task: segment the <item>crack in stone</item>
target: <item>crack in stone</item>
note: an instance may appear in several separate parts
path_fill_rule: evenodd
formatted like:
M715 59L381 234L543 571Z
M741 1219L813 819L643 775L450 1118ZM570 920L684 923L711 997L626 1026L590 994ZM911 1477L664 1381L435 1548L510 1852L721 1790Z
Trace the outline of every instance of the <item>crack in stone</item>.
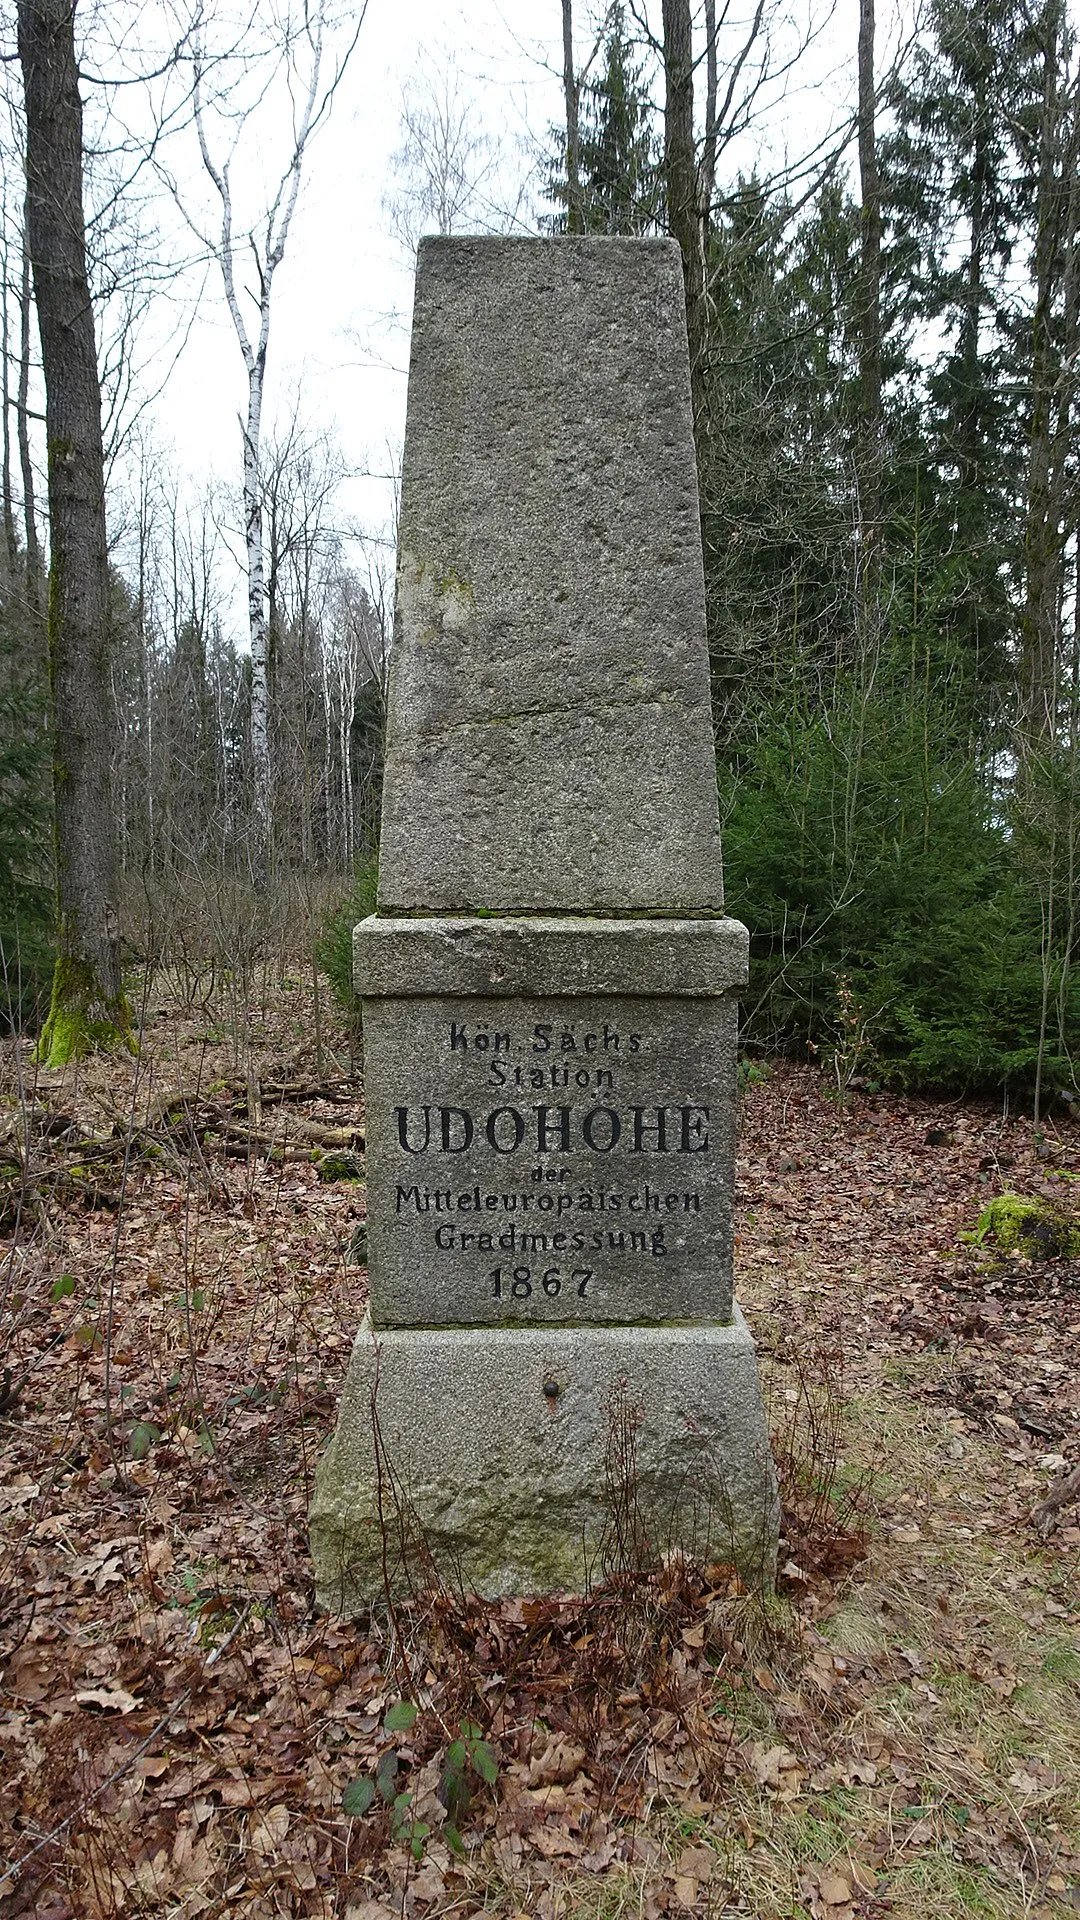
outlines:
M685 706L684 695L680 689L659 688L649 692L625 697L612 697L585 704L575 701L525 707L505 713L488 713L474 714L459 720L445 719L430 725L416 728L417 735L430 738L474 727L509 725L521 720L558 715L577 714L606 708L617 709L657 703L677 707Z

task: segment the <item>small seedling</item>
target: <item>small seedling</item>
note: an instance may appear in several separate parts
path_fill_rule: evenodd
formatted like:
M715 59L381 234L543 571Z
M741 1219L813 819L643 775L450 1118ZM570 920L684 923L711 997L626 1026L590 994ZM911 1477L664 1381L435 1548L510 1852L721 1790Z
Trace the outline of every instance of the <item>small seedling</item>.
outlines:
M755 1061L743 1056L737 1063L737 1089L740 1094L750 1087L764 1083L770 1076L770 1069L767 1063Z
M364 1774L348 1784L343 1793L342 1802L344 1812L353 1817L362 1817L369 1812L376 1798L376 1783L370 1776Z
M458 1738L449 1744L436 1793L448 1816L441 1832L452 1851L461 1855L465 1850L459 1827L472 1801L471 1778L493 1788L499 1775L496 1754L474 1722L462 1722ZM397 1791L401 1755L394 1745L383 1751L373 1773L359 1776L345 1788L342 1799L343 1811L352 1817L364 1817L379 1800L388 1806L391 1834L396 1841L408 1847L417 1862L421 1859L432 1828L417 1816L410 1791ZM383 1730L387 1735L411 1731L420 1710L412 1703L403 1700L390 1707L383 1721Z
M129 1440L129 1456L135 1461L140 1461L146 1458L155 1442L161 1438L161 1429L150 1422L139 1422L132 1429Z
M432 1831L429 1824L417 1818L413 1810L411 1793L406 1791L396 1797L392 1803L390 1816L391 1834L395 1841L408 1846L414 1860L418 1863L422 1858L426 1841Z
M460 1834L460 1823L468 1811L471 1800L471 1792L467 1777L469 1770L485 1784L494 1788L498 1775L498 1764L493 1748L482 1737L481 1728L466 1720L461 1726L460 1737L449 1746L437 1790L438 1798L448 1813L444 1835L453 1852L464 1853L464 1846Z
M397 1794L396 1786L400 1757L396 1747L390 1746L383 1752L377 1763L374 1775L361 1775L346 1787L342 1802L344 1811L354 1817L361 1817L371 1809L377 1797L394 1809L400 1800L408 1797ZM412 1702L400 1701L390 1707L383 1721L383 1732L388 1735L410 1731L418 1716L419 1709Z
M403 1700L391 1707L385 1716L383 1726L386 1733L410 1731L418 1717L419 1709L412 1703Z

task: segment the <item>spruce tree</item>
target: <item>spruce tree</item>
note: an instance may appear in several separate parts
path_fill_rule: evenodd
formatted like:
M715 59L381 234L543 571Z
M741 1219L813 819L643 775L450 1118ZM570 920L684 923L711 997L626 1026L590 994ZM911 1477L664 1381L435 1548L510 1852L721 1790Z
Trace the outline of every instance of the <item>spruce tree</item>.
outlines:
M23 555L16 554L12 580L0 604L0 1029L31 1022L46 1002L53 963L52 839L50 817L50 761L47 716L47 693L28 612Z
M632 235L657 231L662 219L663 189L660 148L646 73L627 34L624 9L619 3L612 9L602 47L602 69L598 78L583 85L579 105L578 152L583 232ZM548 196L564 210L551 222L554 231L567 231L566 134L559 135L560 150L549 174Z
M899 487L911 500L917 485L924 606L932 600L936 623L962 646L971 676L997 701L1011 676L1021 569L1017 501L1023 490L1024 426L1010 322L1009 268L1023 249L1024 215L1015 132L1034 84L1027 10L1012 0L935 0L929 16L930 40L913 57L910 73L890 92L895 131L883 147L893 295L914 334L916 347L941 332L946 343L925 371L924 398Z

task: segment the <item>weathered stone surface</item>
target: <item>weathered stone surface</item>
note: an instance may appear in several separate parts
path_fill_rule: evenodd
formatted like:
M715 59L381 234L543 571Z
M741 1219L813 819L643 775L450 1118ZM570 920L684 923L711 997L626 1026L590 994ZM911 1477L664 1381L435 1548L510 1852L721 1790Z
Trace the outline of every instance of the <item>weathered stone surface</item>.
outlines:
M679 249L667 240L450 239L421 241L413 326L381 841L379 911L701 912L720 909L722 880L705 634L704 597Z
M335 1437L320 1467L310 1527L320 1601L337 1611L362 1604L428 1572L487 1596L580 1588L607 1572L615 1512L636 1502L651 1548L736 1560L748 1579L772 1580L777 1534L776 1496L753 1346L732 1299L736 994L746 978L746 930L724 918L694 455L678 249L666 241L424 241L420 254L406 443L377 914L355 931L355 977L364 1012L370 1312L354 1349Z
M320 1466L310 1522L319 1602L335 1612L358 1609L384 1592L384 1551L393 1588L424 1582L432 1560L446 1584L489 1596L583 1589L612 1570L614 1512L631 1505L656 1556L674 1547L707 1559L734 1560L748 1581L773 1579L778 1506L753 1345L738 1311L728 1328L461 1330L374 1333L367 1321L357 1337L336 1436ZM641 1414L628 1457L625 1440ZM376 1462L375 1413L382 1457Z
M749 935L742 923L724 918L696 920L509 917L486 918L436 917L403 919L375 915L361 922L354 930L354 986L362 997L481 994L506 996L647 994L700 996L722 995L747 984Z
M365 1000L369 1260L372 1315L376 1326L536 1323L648 1323L729 1320L731 1310L736 1004L730 998L588 997Z

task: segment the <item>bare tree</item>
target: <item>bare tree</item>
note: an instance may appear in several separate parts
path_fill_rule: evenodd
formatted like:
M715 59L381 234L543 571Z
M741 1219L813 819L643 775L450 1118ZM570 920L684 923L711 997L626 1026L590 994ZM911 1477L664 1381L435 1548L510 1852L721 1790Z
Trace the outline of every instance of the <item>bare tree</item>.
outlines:
M27 640L43 665L46 645L44 611L43 561L35 505L36 484L31 447L31 422L40 422L44 416L30 404L31 382L35 373L32 276L27 228L26 141L23 90L5 77L0 161L3 177L3 346L4 362L3 505L5 541L9 552L8 582L25 607ZM16 448L20 480L20 509L17 522L14 474Z
M699 18L689 0L661 0L661 37L652 29L648 0L628 0L639 42L660 62L664 83L664 176L668 231L679 241L684 275L695 419L700 433L703 424L706 386L704 356L709 307L709 249L717 173L721 158L736 141L754 130L782 98L792 73L831 15L833 0L822 0L822 12L815 18L813 0L802 23L772 14L766 0L754 0L746 17L734 17L730 6L705 0ZM699 137L695 97L697 73L703 61L705 69L703 128ZM799 167L819 173L835 162L833 157L816 163L813 156ZM834 146L836 136L830 132L817 151ZM788 44L778 47L781 30Z
M665 94L664 127L665 182L669 231L680 245L685 289L691 377L695 420L701 416L705 327L705 266L701 235L694 121L694 67L690 0L662 0Z
M702 255L707 260L712 220L712 210L716 173L718 121L718 70L717 25L715 0L705 0L704 13L705 20L706 94L704 140L698 171L698 207Z
M18 545L15 526L11 455L11 411L10 372L11 366L10 331L10 284L7 207L5 195L4 204L0 207L2 282L0 286L0 327L2 331L2 420L0 426L2 433L2 508L3 546L0 585L5 593L10 593L17 573Z
M46 648L44 576L44 563L38 528L35 477L31 444L31 420L41 418L31 407L30 396L33 355L33 293L28 221L28 203L25 178L26 149L25 128L19 123L16 141L21 149L20 171L23 175L21 203L17 234L19 273L14 288L18 321L17 378L9 403L15 415L22 502L22 531L24 560L22 575L31 644L44 662Z
M46 1063L57 1066L82 1052L131 1036L131 1022L120 984L118 866L110 777L113 728L109 676L110 633L100 392L93 312L87 277L83 191L83 136L72 0L19 0L18 39L26 106L28 234L46 389L50 547L49 651L53 702L59 946L50 1012L38 1048Z
M243 500L251 658L251 737L258 843L255 855L256 871L265 876L271 856L272 757L269 706L269 631L260 462L264 398L274 279L284 257L310 141L328 113L362 25L367 1L360 7L350 39L333 62L329 81L325 77L330 21L328 0L311 0L296 17L286 16L255 95L242 105L225 91L199 33L193 37L194 115L202 164L213 188L218 210L216 225L202 225L179 192L175 196L188 223L217 262L247 377L247 404L242 420ZM288 152L269 203L256 219L240 219L234 199L233 167L243 143L252 141L261 127L257 109L269 96L274 79L282 81L291 107Z
M484 124L476 101L452 54L438 49L431 59L422 62L403 88L401 112L402 143L390 160L399 185L388 205L393 229L412 254L423 233L446 235L467 230L501 231L516 224L524 190L509 188L503 172L503 148Z

